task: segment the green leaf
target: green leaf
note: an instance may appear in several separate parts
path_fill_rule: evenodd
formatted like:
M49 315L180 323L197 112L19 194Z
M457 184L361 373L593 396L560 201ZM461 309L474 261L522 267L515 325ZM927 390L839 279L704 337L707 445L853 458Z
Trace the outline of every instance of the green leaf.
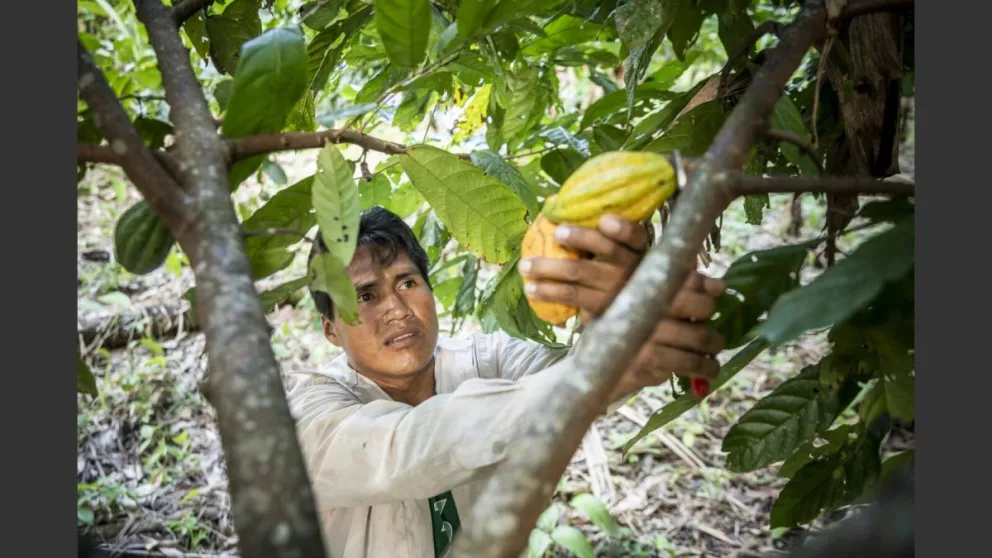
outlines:
M615 18L617 30L621 39L629 51L633 51L645 47L656 34L665 35L675 19L680 0L629 0L617 6Z
M290 132L314 132L317 128L317 123L315 119L315 103L313 95L306 91L288 115L284 131Z
M771 209L769 193L761 194L747 195L744 199L744 205L746 220L747 224L758 225L762 223L764 207Z
M753 23L746 12L732 13L730 11L718 14L718 34L725 51L728 56L734 54L749 37L755 28ZM734 66L734 70L738 70L747 62L743 59ZM749 55L754 50L753 45L749 50Z
M744 343L748 332L757 324L759 319L780 296L799 285L799 273L808 252L808 245L798 244L747 253L732 263L722 278L728 290L717 299L717 315L711 322L711 327L723 335L728 349L734 348Z
M183 23L182 29L201 58L207 60L209 56L209 41L207 36L206 23L206 19L201 9L199 10Z
M161 149L164 145L165 137L173 133L173 129L170 123L159 120L143 116L139 116L134 121L134 126L141 136L143 141L149 148L154 150Z
M537 529L535 529L530 532L528 543L528 549L527 558L543 558L553 542L549 534L544 531Z
M608 125L602 125L593 127L593 137L596 144L602 152L617 151L622 148L628 137L627 133L617 127Z
M407 182L395 190L391 195L387 209L404 219L414 214L424 201L424 197L413 184Z
M416 66L424 59L431 23L431 5L429 0L375 0L375 24L389 58L397 67L408 68Z
M357 294L348 274L346 266L331 253L321 253L314 256L310 262L308 280L313 290L327 293L332 300L335 314L341 317L344 322L350 325L355 325L359 323L357 304Z
M611 537L620 537L622 533L620 527L617 523L604 504L597 498L591 494L587 493L582 493L577 495L570 501L570 505L581 512L588 517L591 522Z
M498 82L495 92L498 100L505 110L501 130L502 138L509 143L528 132L536 122L533 114L541 110L538 102L539 98L536 91L538 84L538 76L537 69L533 67L528 67L514 73L506 73L503 79Z
M309 276L288 281L276 287L263 291L259 295L264 312L268 312L273 310L279 305L290 299L295 293L309 285L310 281Z
M898 222L915 214L915 203L905 198L894 198L889 200L872 201L864 204L860 209L856 215L857 218L862 218L874 223L887 222Z
M344 121L353 117L363 115L376 109L377 103L364 103L364 104L344 106L330 111L319 118L320 124L330 128L340 121Z
M477 310L477 316L482 324L484 331L491 332L499 328L515 338L533 340L551 347L561 346L556 343L552 326L537 318L523 294L523 282L516 268L520 255L515 255L502 268L499 273L488 282L480 298Z
M865 328L871 344L877 352L879 369L880 384L884 393L887 410L891 418L908 423L913 421L915 414L915 365L913 341L912 322L902 335L891 323Z
M889 457L882 462L880 468L880 472L876 481L868 486L862 495L853 504L866 504L870 503L878 498L881 490L891 479L892 474L905 473L906 469L910 469L909 474L912 474L912 469L915 465L915 450L907 450Z
M845 320L870 303L882 290L886 283L900 279L912 268L914 261L915 227L914 219L910 218L865 241L853 253L825 271L808 285L791 291L780 297L769 311L768 319L757 327L753 334L764 338L774 347L793 339L807 331L827 327Z
M458 35L464 39L469 39L483 24L486 17L497 3L490 0L461 0L458 6L455 16L455 22L457 26Z
M222 112L226 111L233 90L234 82L233 78L224 78L216 84L214 91L214 95Z
M282 167L277 163L269 159L266 159L263 164L263 169L267 176L276 184L282 186L286 185L288 179Z
M654 431L665 426L697 405L700 399L690 392L679 396L654 413L642 429L637 434L624 444L623 450L625 454L639 441ZM708 397L732 379L766 348L767 344L760 340L755 340L741 349L726 363L721 367L716 380L710 382L710 391Z
M813 439L815 435L826 430L833 422L840 410L837 391L824 388L819 381L820 363L805 367L799 375L782 383L771 393L759 401L732 426L723 439L722 451L728 452L726 465L729 470L736 472L749 472L788 458L798 446Z
M290 113L305 91L307 59L303 36L299 30L291 28L275 28L248 42L244 46L221 130L222 135L230 138L281 131ZM256 171L266 156L262 155L237 162L230 170L230 184L232 191Z
M226 6L223 14L206 16L205 28L209 41L209 55L215 66L221 73L235 75L235 70L239 65L243 45L250 40L260 35L262 31L261 21L259 16L260 0L235 0Z
M772 119L774 128L791 132L804 141L810 142L809 134L803 121L802 116L792 100L787 95L783 95L776 104ZM787 142L780 142L781 149L786 158L800 169L802 175L819 175L815 163L795 145Z
M373 11L371 6L367 6L344 19L324 29L313 38L307 47L308 67L307 73L308 77L309 89L314 92L320 91L327 83L328 79L338 62L343 49L353 34L363 27L372 17Z
M661 109L646 116L633 127L632 139L629 149L641 149L659 132L666 132L678 114L685 108L692 99L706 84L710 78L705 78L687 91L676 95ZM643 84L639 90L649 86L651 82Z
M536 528L549 533L557 526L561 513L561 506L558 504L553 502L540 515L536 523Z
M596 40L609 38L607 31L603 26L593 22L586 21L581 18L563 15L544 27L545 36L537 38L520 49L520 54L529 58L537 57L557 50L564 47L569 47Z
M688 50L699 36L700 28L704 19L704 15L695 1L677 1L678 7L674 20L668 30L667 35L672 44L676 56L679 60L684 61Z
M530 184L520 171L512 164L505 160L496 153L488 150L478 150L471 153L471 161L484 172L510 187L527 208L529 217L534 219L540 210L540 205Z
M854 426L845 424L829 430L822 434L822 443L818 445L813 445L817 439L811 440L799 446L793 454L782 463L777 476L784 478L792 478L797 471L808 463L839 451L849 439L850 435L855 435Z
M526 230L527 225L524 219L527 209L510 188L497 180L484 174L480 169L444 151L428 146L409 147L406 154L400 157L401 164L414 185L435 210L459 244L475 255L497 264L506 262L517 249L517 244Z
M600 123L609 124L621 124L626 118L628 93L627 89L621 89L605 95L590 105L584 113L579 128L584 129L594 124ZM631 117L636 118L647 112L655 101L660 101L677 98L677 94L671 93L655 84L648 82L639 86L634 96L634 103L631 109Z
M411 133L416 126L422 121L426 114L430 105L436 99L437 94L431 91L417 90L412 90L405 93L402 101L394 114L392 125L407 133Z
M879 474L880 467L878 450L879 440L871 436L860 436L856 439L850 440L838 451L813 461L800 468L783 488L771 510L770 527L791 527L815 520L821 513L850 503L863 493L866 487L874 483Z
M77 392L89 394L94 397L98 397L98 391L96 381L89 367L77 351Z
M154 211L146 201L141 200L130 207L119 217L115 227L114 238L115 260L129 272L138 275L150 273L162 265L175 243L175 239L165 223Z
M460 273L462 281L456 296L454 312L455 317L470 316L474 313L476 300L476 286L479 267L478 260L470 256L465 262Z
M571 148L561 148L547 152L541 157L540 161L541 169L559 184L563 184L570 175L587 160Z
M465 84L474 87L481 87L484 83L495 81L496 75L493 70L486 61L486 59L477 53L470 52L463 54L453 62L445 66L445 68L451 70L460 81Z
M363 180L359 182L359 188L360 206L363 211L374 206L378 206L385 207L389 204L390 196L392 192L392 186L388 178L383 174L374 174L371 181L367 181Z
M577 528L566 525L562 525L555 528L551 535L552 540L566 549L579 558L594 558L593 548L583 533Z
M358 93L355 98L355 103L364 104L374 102L382 92L402 79L403 73L391 65L387 65L370 78Z
M462 282L461 278L457 277L452 277L435 286L434 291L434 295L437 301L441 303L446 311L454 304L456 296Z
M318 157L318 167L312 189L312 201L321 235L330 253L345 266L349 264L356 247L360 216L360 202L353 169L335 144L328 144L321 151Z
M659 138L649 143L643 150L661 153L670 153L678 149L683 156L695 157L702 156L706 151L722 127L725 119L725 112L722 104L718 99L702 103L681 116L667 132Z
M424 213L418 220L417 224L422 226L418 229L415 225L414 230L418 237L422 246L424 247L428 254L429 260L432 267L436 264L444 248L450 240L450 233L438 218L435 211L431 210ZM474 259L471 255L467 255L466 259Z
M251 264L253 278L257 280L268 276L287 267L292 261L295 255L286 249L302 240L303 236L316 224L316 218L312 210L311 196L314 176L311 175L290 186L279 191L242 223L242 228L247 231L264 231L270 229L278 229L299 234L272 234L256 236L248 236L245 240L245 248Z
M86 525L92 525L95 520L95 513L93 509L83 504L79 504L81 505L77 505L77 521Z
M557 146L565 146L569 147L584 157L588 158L590 154L587 141L581 140L570 134L567 130L560 126L547 129L539 135L550 143Z
M315 0L306 3L299 8L299 12L300 18L304 25L314 30L319 31L323 29L337 18L347 0Z

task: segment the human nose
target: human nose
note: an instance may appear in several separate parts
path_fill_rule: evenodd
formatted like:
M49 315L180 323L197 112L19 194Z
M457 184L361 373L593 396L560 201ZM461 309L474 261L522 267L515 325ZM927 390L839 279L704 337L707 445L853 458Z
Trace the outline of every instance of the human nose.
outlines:
M387 323L393 321L402 320L410 316L412 312L409 306L400 294L394 291L385 300L383 316Z

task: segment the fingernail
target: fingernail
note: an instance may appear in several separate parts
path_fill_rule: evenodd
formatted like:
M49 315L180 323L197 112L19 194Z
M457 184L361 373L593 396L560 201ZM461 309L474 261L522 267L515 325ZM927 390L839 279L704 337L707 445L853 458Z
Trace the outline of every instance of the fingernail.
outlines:
M532 263L530 259L525 259L520 261L518 265L518 269L520 273L525 274L530 271L532 267Z
M563 226L558 226L555 232L555 237L558 241L562 241L567 240L571 232L570 226L562 225Z
M605 215L600 220L600 227L602 231L611 234L616 234L620 232L622 228L622 225L620 221L616 216L610 215Z
M531 283L526 283L524 289L526 294L532 295L536 293L537 287L535 284Z

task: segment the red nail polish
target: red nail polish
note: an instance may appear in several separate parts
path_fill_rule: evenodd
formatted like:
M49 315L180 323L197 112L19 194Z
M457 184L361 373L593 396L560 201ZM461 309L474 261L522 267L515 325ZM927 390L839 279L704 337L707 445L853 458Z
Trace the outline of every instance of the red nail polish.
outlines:
M705 379L699 378L691 378L691 387L693 392L696 396L701 398L705 396L709 393L709 382Z

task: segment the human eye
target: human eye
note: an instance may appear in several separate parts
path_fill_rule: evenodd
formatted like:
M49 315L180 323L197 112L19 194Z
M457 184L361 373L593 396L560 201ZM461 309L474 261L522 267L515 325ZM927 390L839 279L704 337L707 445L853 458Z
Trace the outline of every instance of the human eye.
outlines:
M414 288L417 284L417 283L415 279L410 278L405 280L401 283L400 288L405 289Z
M358 294L358 301L361 302L368 302L374 299L374 295L371 293L367 291Z

